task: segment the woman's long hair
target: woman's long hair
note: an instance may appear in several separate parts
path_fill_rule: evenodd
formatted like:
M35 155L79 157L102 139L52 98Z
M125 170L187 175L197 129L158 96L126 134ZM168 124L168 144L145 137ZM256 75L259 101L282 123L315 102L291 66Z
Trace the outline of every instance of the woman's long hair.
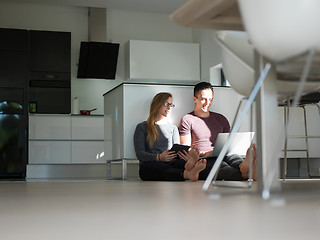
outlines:
M152 147L154 143L158 138L158 134L157 127L155 121L155 119L158 113L160 108L165 104L169 97L173 98L172 97L172 94L171 94L167 92L161 92L154 96L150 106L150 111L149 116L147 120L147 129L148 133L147 140L149 144L150 147Z

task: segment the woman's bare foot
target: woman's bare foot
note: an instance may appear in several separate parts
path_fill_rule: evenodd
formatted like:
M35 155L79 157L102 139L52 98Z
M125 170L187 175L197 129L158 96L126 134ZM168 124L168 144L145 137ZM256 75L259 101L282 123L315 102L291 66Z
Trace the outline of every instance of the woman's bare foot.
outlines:
M196 163L190 172L186 170L184 171L184 175L185 179L188 179L194 182L194 181L198 181L199 175L200 172L205 169L206 165L206 159L200 159L200 160L196 162Z
M198 161L200 155L200 151L199 150L197 147L193 146L188 152L188 159L185 165L185 169L188 171L190 171L195 165Z
M249 177L250 159L250 149L249 147L246 153L246 156L242 163L239 166L240 170L242 174L243 178L247 178ZM253 178L255 181L257 177L256 168L256 146L257 145L253 144L251 149L252 155L253 173Z

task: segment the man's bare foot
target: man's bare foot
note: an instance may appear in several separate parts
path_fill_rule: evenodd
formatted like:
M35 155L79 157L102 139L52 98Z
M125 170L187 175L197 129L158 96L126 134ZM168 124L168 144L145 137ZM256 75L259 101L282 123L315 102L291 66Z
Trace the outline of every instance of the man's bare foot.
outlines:
M246 156L242 163L239 166L243 178L247 178L249 177L250 157L250 149L249 147L246 153ZM256 169L256 146L254 143L252 146L251 152L252 152L251 156L252 156L253 175L253 179L256 180L257 176Z
M200 153L198 148L194 146L188 151L188 159L185 165L185 169L188 171L190 171L195 165L198 161Z
M194 182L194 181L198 181L199 175L200 172L205 169L206 165L206 159L200 159L202 160L197 161L195 165L194 166L191 171L189 171L185 170L184 173L185 179L188 179Z
M252 178L255 182L258 178L257 177L257 161L254 161L253 164L253 169Z

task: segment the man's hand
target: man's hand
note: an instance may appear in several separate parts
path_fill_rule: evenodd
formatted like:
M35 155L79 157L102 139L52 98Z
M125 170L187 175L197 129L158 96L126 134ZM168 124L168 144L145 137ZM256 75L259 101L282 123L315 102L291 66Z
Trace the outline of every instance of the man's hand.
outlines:
M212 155L213 151L212 149L211 151L205 152L200 152L200 157L210 157Z

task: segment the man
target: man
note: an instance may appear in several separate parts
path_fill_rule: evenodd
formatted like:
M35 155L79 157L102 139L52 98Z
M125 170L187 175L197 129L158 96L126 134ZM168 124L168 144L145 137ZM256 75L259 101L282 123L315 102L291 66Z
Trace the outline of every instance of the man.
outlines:
M182 117L178 125L180 136L180 143L184 145L195 146L200 150L200 157L206 157L207 161L207 166L199 175L199 180L205 180L207 177L216 159L215 157L210 157L212 153L218 134L225 132L230 132L230 125L227 119L222 115L218 113L212 112L209 110L213 100L213 88L211 84L206 82L200 82L194 86L194 94L193 99L195 103L194 111L187 114ZM217 180L244 180L248 178L249 166L249 148L246 157L244 160L238 155L234 155L226 156L223 161L218 176ZM256 169L256 150L254 144L252 153L254 169ZM254 179L256 179L256 171L254 171Z

